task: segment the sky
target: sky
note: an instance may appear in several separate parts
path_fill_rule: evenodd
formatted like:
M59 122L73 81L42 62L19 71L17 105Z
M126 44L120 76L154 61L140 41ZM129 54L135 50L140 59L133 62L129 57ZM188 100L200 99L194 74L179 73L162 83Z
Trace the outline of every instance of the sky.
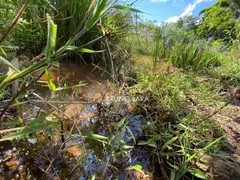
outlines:
M159 23L166 22L175 22L181 17L188 15L198 16L199 12L203 9L209 7L217 1L215 0L138 0L138 1L135 5L136 8L146 13L142 15L145 20L149 20L156 21Z

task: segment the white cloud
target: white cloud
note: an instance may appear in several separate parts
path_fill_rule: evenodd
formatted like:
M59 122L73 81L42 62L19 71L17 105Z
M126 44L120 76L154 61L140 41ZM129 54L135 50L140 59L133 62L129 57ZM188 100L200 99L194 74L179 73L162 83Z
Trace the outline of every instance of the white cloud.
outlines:
M193 11L197 6L198 5L203 2L208 2L213 0L197 0L193 3L189 3L184 10L180 16L174 16L169 18L164 22L169 23L177 22L180 18L181 18L185 16L189 16L192 15Z
M160 26L164 24L161 22L157 22L159 23L155 23L155 26L161 27Z
M149 1L153 3L158 2L167 2L169 0L151 0Z
M170 23L177 22L180 17L178 16L174 16L172 17L171 17L164 21L167 23Z

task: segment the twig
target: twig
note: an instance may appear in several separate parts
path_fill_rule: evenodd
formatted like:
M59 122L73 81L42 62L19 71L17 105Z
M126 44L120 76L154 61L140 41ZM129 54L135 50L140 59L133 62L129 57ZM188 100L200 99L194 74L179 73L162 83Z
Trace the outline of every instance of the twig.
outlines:
M218 113L227 106L234 100L237 95L237 93L235 93L228 102L227 102L221 107L217 110L213 112L213 113L205 118L205 120L210 118L217 114Z
M11 25L7 31L3 36L0 41L0 44L4 43L3 42L11 32L13 30L19 19L27 7L30 1L31 0L26 0L25 4L24 4L18 13Z
M0 131L0 134L13 131L21 130L23 128L21 127L17 127L19 128L15 128L3 130Z
M55 100L57 101L53 100L46 101L42 100L30 100L28 101L32 104L40 103L44 103L48 102L46 103L57 104L96 104L93 102L89 102L75 101L61 101Z
M57 172L53 166L52 163L54 162L54 159L51 161L49 157L48 156L48 155L43 146L37 135L34 133L35 136L40 144L41 147L44 153L50 164L51 165L52 165L52 168L58 179L59 180L60 180L60 178L57 173ZM47 171L46 172L47 174Z
M82 138L83 139L82 141L83 147L85 151L86 152L87 152L86 143L85 145L84 139L82 133L75 122L74 119L69 116L64 112L60 109L55 106L47 101L45 103L52 107L53 108L57 111L59 112L66 117L71 121L73 122L73 126L75 126L79 134ZM90 167L90 163L88 162L89 169L91 170ZM40 99L44 99L42 97L38 96ZM73 129L72 127L72 130L69 132L71 133ZM57 158L53 159L53 162L55 159Z
M54 177L53 177L43 169L39 167L38 168L51 178L53 180L54 180Z

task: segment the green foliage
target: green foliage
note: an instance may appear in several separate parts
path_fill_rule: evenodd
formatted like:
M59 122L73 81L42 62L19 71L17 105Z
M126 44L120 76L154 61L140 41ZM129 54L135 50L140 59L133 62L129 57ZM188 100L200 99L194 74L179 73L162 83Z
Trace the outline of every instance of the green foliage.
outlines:
M47 45L46 47L45 54L46 58L49 59L53 51L54 53L56 45L57 31L57 25L55 24L54 23L49 15L47 15L48 27Z
M8 54L5 50L7 45L16 45L22 49L37 46L46 54L41 60L24 69L19 70L14 67L4 58L0 56L0 60L6 66L12 69L11 73L1 73L5 76L0 76L0 99L4 99L7 93L7 86L16 80L20 78L24 81L35 71L44 69L47 80L47 84L52 92L52 96L56 95L58 91L81 87L83 84L72 86L57 87L52 81L48 67L54 64L58 59L70 54L82 53L94 54L105 51L99 49L104 46L98 40L104 36L113 43L121 41L121 46L126 46L131 52L154 56L155 70L150 72L153 58L149 56L137 56L143 61L138 63L139 67L131 66L138 79L133 79L134 84L129 88L125 86L123 90L134 97L140 95L148 98L146 102L135 102L137 113L144 117L141 121L139 127L143 129L143 134L137 142L131 129L132 123L127 118L117 119L119 112L114 111L125 110L118 104L105 105L98 103L101 122L91 123L88 128L78 126L79 119L71 119L71 123L74 123L71 133L59 128L59 119L50 122L52 112L41 115L24 126L16 128L17 132L3 137L0 141L11 140L17 138L27 138L31 133L56 129L63 135L70 137L84 147L83 153L97 154L99 162L118 171L119 161L130 155L129 150L136 147L141 149L141 145L161 166L161 170L165 169L171 179L181 179L187 172L198 178L208 179L208 174L196 168L195 163L200 153L218 153L218 143L221 139L221 129L216 124L217 117L212 120L205 117L214 110L215 105L225 103L224 99L217 94L221 88L220 79L214 79L215 77L223 79L234 79L237 85L240 79L239 48L237 42L231 50L226 48L224 42L235 38L235 29L229 32L236 24L232 10L227 1L221 0L214 7L204 10L205 14L203 20L198 29L201 37L214 37L216 41L201 39L195 35L197 18L189 17L184 18L175 24L156 26L152 23L138 23L135 28L129 25L130 11L139 12L135 9L119 5L111 6L114 1L102 0L97 0L95 5L89 8L92 1L88 0L74 1L37 0L32 2L18 23L15 30L10 37L0 49L3 55ZM14 19L16 6L24 1L5 1L9 4L3 2L0 8L4 8L0 15L5 23L0 27L5 32L11 22L3 16L8 13L10 18ZM120 169L135 170L144 174L142 164L131 163ZM59 112L53 114L57 116L65 115L62 110L63 106L59 105L59 110L56 104L67 101L54 100L45 103L54 103L53 108ZM203 27L214 18L214 27L207 32L201 32L208 29ZM1 125L17 125L23 122L19 121L6 121ZM135 147L124 141L125 138L133 139ZM54 159L49 168L54 166L58 159ZM99 175L91 172L89 176L95 177ZM41 44L34 44L38 38ZM76 127L77 134L71 134L75 129ZM121 40L125 35L127 42ZM9 130L4 130L0 133L5 133ZM67 140L63 144L71 143ZM207 75L216 75L211 78ZM173 72L168 71L173 67ZM97 150L92 148L97 145ZM127 13L120 11L125 9ZM45 15L46 11L51 15ZM85 130L83 135L81 129ZM143 71L138 71L141 67ZM213 29L215 33L211 34Z
M90 29L83 35L74 42L74 46L81 46L99 37L103 32L112 36L119 37L124 33L120 31L125 29L128 25L129 13L125 13L119 10L112 10L110 13L109 9L104 8L108 1L106 0L97 2L95 9L89 9L92 2L91 0L83 0L79 1L75 0L65 1L45 0L43 1L38 0L34 1L31 1L24 13L17 24L15 29L7 40L4 45L12 45L17 46L18 52L22 53L22 50L27 50L33 53L40 53L44 49L48 31L46 26L47 18L46 14L48 13L52 18L58 28L58 38L56 47L58 48L64 45L66 41L67 41L85 25L85 28ZM5 8L0 13L0 31L2 35L7 30L18 11L18 6L25 2L21 0L17 1L13 1L9 0L2 3ZM91 49L95 43L95 47L100 47L100 42L95 41L87 46ZM96 26L96 22L100 20L99 17L103 20L100 22L100 26ZM115 7L116 8L128 8L120 5ZM128 11L136 11L136 9L129 8ZM4 47L3 50L9 50ZM104 19L102 15L108 15L104 17ZM85 22L87 17L87 22Z
M235 4L237 7L238 8L240 8L240 1L238 0L232 0Z
M192 85L187 76L181 73L168 75L167 72L163 71L162 73L158 74L145 74L139 77L139 83L134 87L133 92L138 93L136 92L142 93L149 97L148 91L149 92L151 92L150 97L151 95L150 100L152 98L162 103L159 103L155 104L155 108L163 111L169 111L177 117L187 113L189 112L187 107L188 105L186 100L186 96L183 92L190 88L191 88ZM146 104L146 109L148 106L148 104ZM143 106L145 106L144 103Z
M177 25L179 28L183 28L183 27L188 31L194 30L193 31L195 32L198 26L197 26L199 19L199 17L187 16L183 17L182 17L177 21Z
M41 61L33 65L32 65L25 69L20 72L13 74L7 76L0 85L0 90L15 80L20 78L25 77L35 71L40 69L45 66L57 60L60 56L62 57L63 52L66 57L67 53L64 52L67 51L69 46L71 46L75 43L80 39L84 37L99 20L105 16L107 11L109 11L112 6L112 4L111 4L107 6L107 2L98 1L97 5L96 6L92 6L92 8L95 8L88 17L86 14L86 18L84 22L79 22L81 27L81 24L86 22L85 26L83 27L77 28L75 32L74 33L67 42L57 50L51 53L51 55L48 53L50 52L55 48L56 38L56 28L57 26L48 18L49 23L47 45L46 54L45 58ZM90 42L94 42L98 40L99 39L95 39ZM82 45L81 45L80 49L87 45L84 45L86 44ZM96 19L96 13L100 15Z
M200 37L207 38L222 39L228 42L233 41L236 37L236 29L235 24L236 26L236 20L234 17L234 12L232 8L230 6L230 2L227 0L219 0L212 6L200 12L205 14L204 15L199 26L197 30L197 32Z
M26 126L22 127L20 131L13 133L9 135L5 136L0 139L0 141L12 140L16 138L22 138L28 136L33 133L43 130L48 130L46 129L54 128L58 127L56 123L57 122L46 122L44 121L46 117L47 117L53 112L49 112L40 116L29 123Z
M111 41L116 42L121 42L124 36L125 37L126 37L129 31L132 28L130 24L131 24L130 19L131 21L131 13L127 12L128 13L116 9L114 10L106 16L102 22L102 31L106 33L111 39Z
M220 86L219 80L215 79L211 79L201 82L197 81L200 75L195 72L184 71L184 73L176 71L176 72L169 73L160 68L158 71L139 76L138 82L133 88L132 92L142 96L147 96L149 100L144 103L136 103L138 108L142 108L149 122L149 123L144 126L144 130L148 135L148 139L144 141L140 141L138 145L146 145L155 149L156 155L162 163L169 164L168 168L171 169L171 179L181 179L188 172L194 176L204 179L209 179L208 174L199 169L193 167L192 163L197 159L200 154L209 152L213 153L217 153L219 147L218 144L221 139L221 129L217 126L215 122L209 119L205 119L200 109L203 107L210 107L216 102L215 98ZM218 132L217 137L213 138L212 134ZM179 156L178 162L174 159Z
M123 43L125 43L124 46L127 50L133 53L135 53L143 55L153 55L154 51L154 48L155 44L153 43L154 41L155 25L150 22L140 22L132 28L130 32L128 32L128 36L126 38L126 42Z
M219 66L221 63L221 55L215 50L210 48L210 42L204 39L200 39L195 35L193 31L188 31L184 28L178 28L176 24L169 24L171 25L166 25L159 28L156 32L156 40L155 38L156 43L155 52L154 54L156 62L160 62L167 59L171 63L175 66L181 68L185 69L190 68L197 70L199 70L213 66Z
M209 71L212 73L218 78L224 80L230 80L237 84L239 84L240 76L240 66L239 45L237 44L231 48L224 56L224 61L223 59L222 65L216 68L213 68Z
M152 55L155 63L159 62L166 61L177 67L185 69L189 69L200 70L205 69L211 67L217 67L221 65L222 57L221 53L222 49L212 48L211 45L211 40L201 39L195 34L195 26L196 24L194 19L191 18L187 19L183 19L176 23L167 24L163 24L159 26L155 26L152 24L139 24L136 28L136 33L132 33L127 37L126 46L131 52L138 54L148 55Z
M21 50L26 49L33 50L32 53L41 51L44 45L44 41L46 40L47 26L45 26L44 17L45 19L45 5L47 1L41 1L38 0L34 1L30 1L27 8L20 18L16 25L14 30L7 39L3 45L7 45L3 48L8 51L13 49L6 48L6 46L16 46L13 48ZM9 8L3 9L0 11L1 22L0 20L0 31L2 35L7 31L18 12L25 1L21 0L13 1L9 0L7 1L3 1L1 4L5 5Z

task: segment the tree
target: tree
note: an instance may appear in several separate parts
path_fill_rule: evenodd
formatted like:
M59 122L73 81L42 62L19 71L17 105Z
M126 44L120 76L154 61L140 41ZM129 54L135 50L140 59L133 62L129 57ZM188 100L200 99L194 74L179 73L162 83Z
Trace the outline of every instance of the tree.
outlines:
M238 0L232 0L235 5L240 9L240 1Z
M214 5L209 8L205 9L200 12L200 14L204 14L204 15L197 30L197 34L201 37L208 38L210 37L214 39L214 40L223 39L223 40L228 42L236 38L236 25L237 21L234 15L234 11L231 5L232 2L228 0L218 0Z
M177 21L177 26L180 28L187 28L185 29L189 31L192 30L195 32L195 30L196 30L198 26L197 26L199 22L199 18L198 17L194 17L191 15L189 16L185 16L181 18Z

